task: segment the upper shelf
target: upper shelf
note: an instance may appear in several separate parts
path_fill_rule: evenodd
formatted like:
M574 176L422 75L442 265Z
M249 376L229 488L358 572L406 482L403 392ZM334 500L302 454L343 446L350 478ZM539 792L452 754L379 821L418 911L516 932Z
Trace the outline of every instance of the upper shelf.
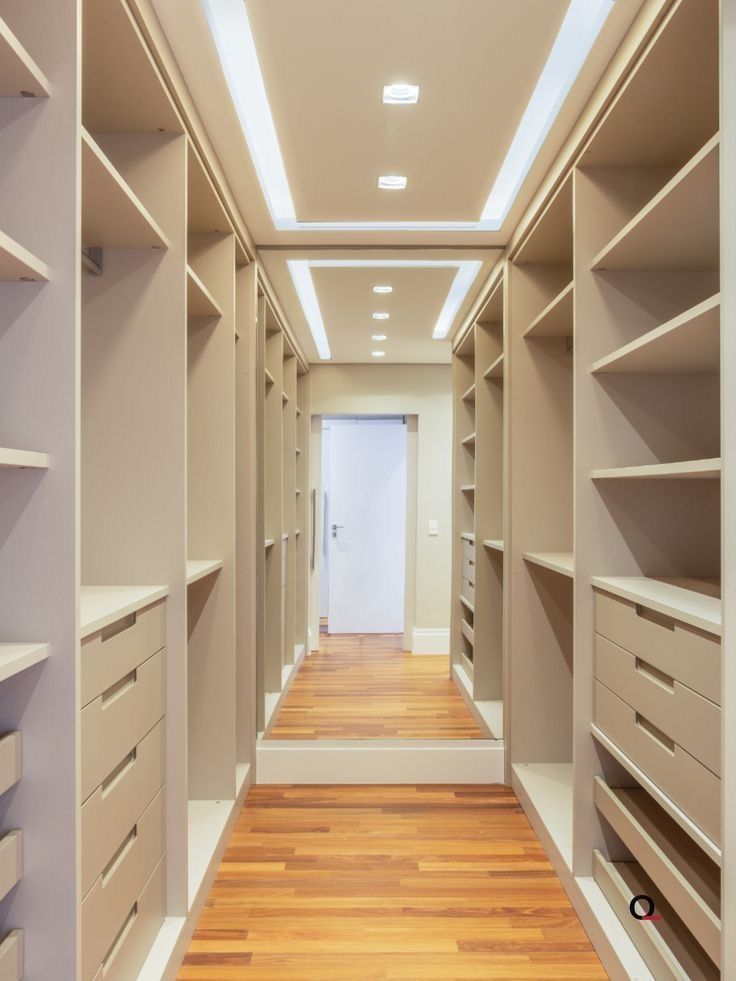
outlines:
M29 468L36 469L48 469L49 465L49 457L47 454L38 452L0 447L0 468L21 469Z
M593 470L590 475L593 480L608 479L719 479L721 471L721 461L719 457L709 459L663 463Z
M673 577L658 578L642 577L603 577L595 576L590 580L594 586L710 633L721 634L721 599L720 582L716 579Z
M90 134L82 129L82 236L84 244L94 247L121 248L168 248L169 244L165 234Z
M198 581L219 571L223 566L223 560L211 559L213 560L187 560L187 584L190 585Z
M167 596L169 592L168 586L83 586L80 591L80 631L83 638Z
M691 374L718 373L720 365L720 293L711 297L596 362L590 370L594 373Z
M604 247L591 264L593 270L618 269L716 269L719 261L719 135L714 135L621 231Z
M187 264L187 311L189 317L198 317L217 318L222 317L222 310L219 305L203 282L192 268Z
M526 561L542 567L570 578L574 578L574 558L572 553L534 553L526 552L522 555Z
M550 338L573 337L574 285L572 281L565 286L533 321L524 332L523 337Z
M49 654L49 646L44 643L0 643L0 682L4 681L26 669L48 658Z
M514 257L514 262L518 264L536 264L572 266L573 257L573 185L572 174L569 174L546 205Z
M48 96L50 91L50 82L11 30L7 23L0 16L0 97L37 96Z
M484 372L483 377L487 379L503 377L504 369L504 355L502 352Z
M22 280L45 281L49 279L49 268L26 249L0 230L0 281L11 281Z

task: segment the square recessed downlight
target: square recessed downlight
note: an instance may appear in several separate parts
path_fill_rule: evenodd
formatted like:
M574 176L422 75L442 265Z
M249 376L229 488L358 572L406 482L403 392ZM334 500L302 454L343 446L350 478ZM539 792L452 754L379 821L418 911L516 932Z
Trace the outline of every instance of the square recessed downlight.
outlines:
M419 96L419 85L403 83L394 83L383 86L383 104L397 104L402 105L417 104Z
M386 320L390 318L390 314L386 312L374 312L371 317L375 320Z
M377 285L373 287L373 292L377 294L389 294L393 292L393 287L388 285Z
M379 189L398 190L407 188L407 177L403 175L383 175L378 177L378 185Z
M380 358L385 357L385 351L381 350L375 350L371 352L373 357L376 358Z
M376 342L381 342L387 340L387 334L373 334L371 337L372 340Z

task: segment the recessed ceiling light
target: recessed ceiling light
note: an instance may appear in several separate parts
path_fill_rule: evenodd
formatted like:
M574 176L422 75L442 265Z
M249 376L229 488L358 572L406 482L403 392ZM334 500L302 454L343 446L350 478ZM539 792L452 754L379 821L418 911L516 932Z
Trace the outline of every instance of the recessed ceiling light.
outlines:
M386 104L414 104L418 102L419 94L419 85L403 83L394 83L383 86L383 102Z
M386 320L390 317L389 313L385 312L374 312L371 317L375 320Z
M393 292L393 287L386 285L378 285L373 287L373 292L377 294L389 294Z
M378 177L378 185L379 189L385 189L394 190L405 189L407 185L407 177L402 175L383 175Z
M381 350L375 350L371 352L373 357L377 358L381 358L385 356L385 351Z
M377 342L381 342L387 340L387 335L383 334L374 334L370 336L372 340Z

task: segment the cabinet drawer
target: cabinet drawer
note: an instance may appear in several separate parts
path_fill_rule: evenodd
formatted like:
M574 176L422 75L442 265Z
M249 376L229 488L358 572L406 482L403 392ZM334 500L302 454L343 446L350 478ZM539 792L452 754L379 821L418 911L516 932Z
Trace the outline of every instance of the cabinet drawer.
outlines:
M463 577L461 588L461 595L473 605L475 601L474 596L474 584Z
M721 712L720 707L647 663L596 634L595 643L595 673L598 680L653 723L693 756L720 777L720 740Z
M474 560L463 558L462 571L463 578L466 579L474 585L475 583L475 564Z
M82 836L82 896L86 895L113 855L120 842L160 789L164 781L164 723L162 719L84 803L81 816Z
M596 632L707 698L720 705L721 647L719 638L660 615L630 601L595 591L595 604Z
M166 606L165 601L161 601L122 619L85 639L81 647L81 698L83 707L165 646L166 628L165 618Z
M145 886L140 896L129 912L119 933L95 976L93 981L129 981L137 976L157 936L165 914L165 895L164 886L165 858L162 858Z
M86 981L94 976L124 927L136 901L164 852L165 790L162 789L119 845L117 852L82 902L82 978Z
M8 733L0 738L0 794L4 793L18 782L21 778L22 771L21 742L22 738L19 730Z
M164 681L165 651L160 651L84 708L81 714L82 802L86 799L110 774L164 714Z
M0 841L0 900L4 898L8 893L18 882L22 876L23 869L22 854L22 832L18 830L12 830L5 834Z
M466 539L462 539L462 557L473 562L475 561L475 546L474 542L469 541Z
M643 716L596 680L594 684L594 723L638 766L656 783L658 787L694 821L715 843L720 845L720 779L681 747L662 734Z
M21 981L23 974L23 930L15 929L5 936L0 945L0 981Z

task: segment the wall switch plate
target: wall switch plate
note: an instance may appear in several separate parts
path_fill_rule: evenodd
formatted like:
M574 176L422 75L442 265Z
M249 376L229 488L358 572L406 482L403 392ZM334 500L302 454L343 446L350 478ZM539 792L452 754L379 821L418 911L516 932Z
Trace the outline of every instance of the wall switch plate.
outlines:
M437 519L430 519L428 522L428 532L429 536L438 536L439 532L439 527Z

